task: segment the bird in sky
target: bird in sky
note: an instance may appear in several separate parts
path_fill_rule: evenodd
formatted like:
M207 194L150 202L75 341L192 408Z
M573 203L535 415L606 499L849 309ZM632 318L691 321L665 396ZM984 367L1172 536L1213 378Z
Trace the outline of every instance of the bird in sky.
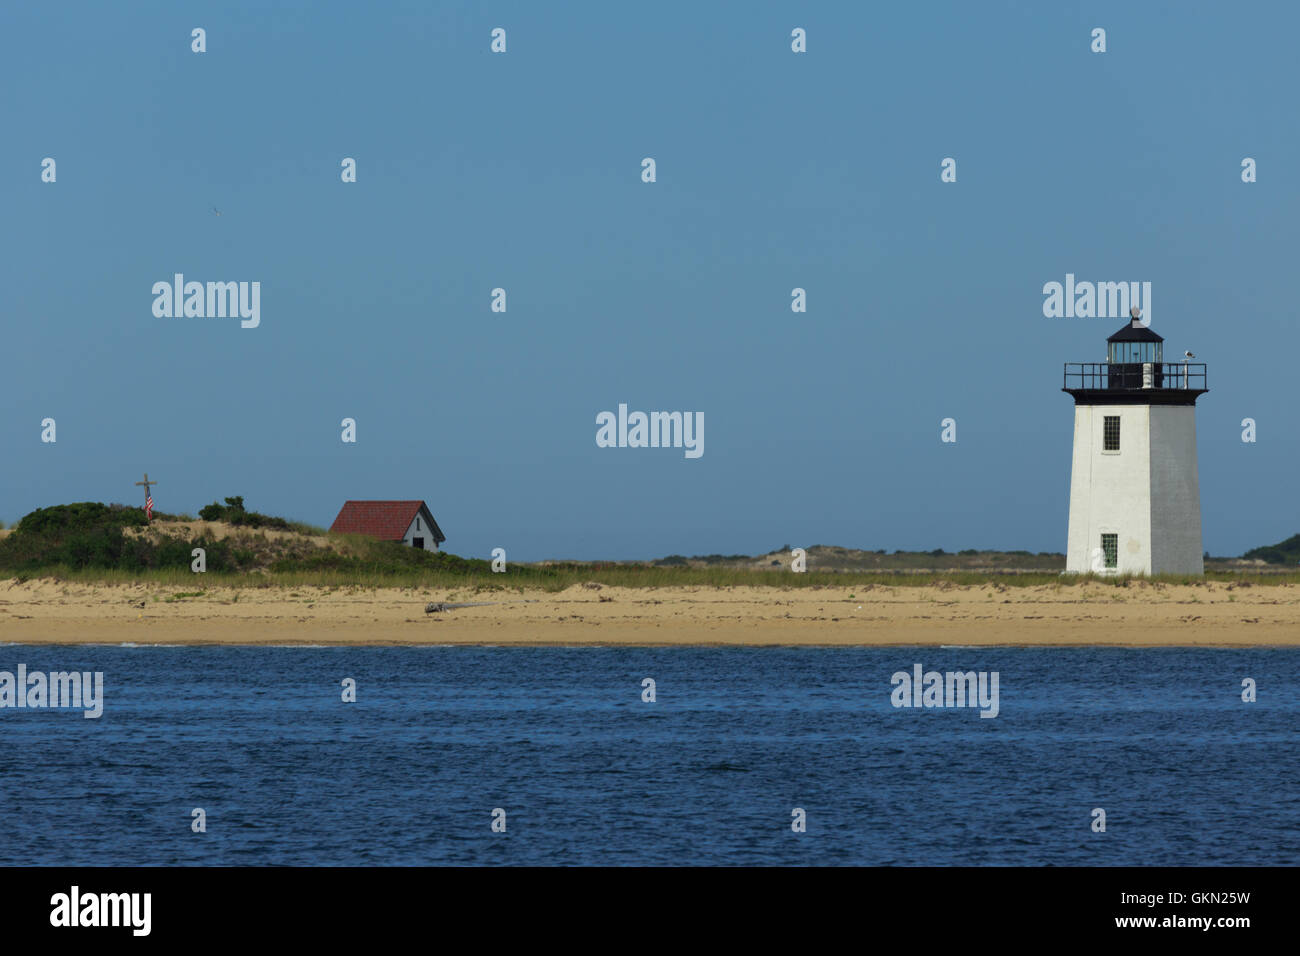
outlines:
M222 215L219 209L213 205L212 210L216 216L220 217Z
M1194 359L1196 356L1190 351L1184 351L1185 358L1190 359Z

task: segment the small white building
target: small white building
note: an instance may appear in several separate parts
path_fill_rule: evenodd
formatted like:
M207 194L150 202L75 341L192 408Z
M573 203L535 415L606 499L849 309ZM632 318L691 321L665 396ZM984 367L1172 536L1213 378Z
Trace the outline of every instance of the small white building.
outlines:
M446 539L423 500L347 500L329 530L333 532L361 534L381 540L399 541L414 548L435 551Z
M1155 575L1163 573L1204 574L1195 425L1195 401L1207 390L1205 364L1163 362L1163 339L1142 323L1135 308L1131 322L1108 339L1108 361L1103 364L1066 364L1064 389L1076 400L1067 551L1067 572Z

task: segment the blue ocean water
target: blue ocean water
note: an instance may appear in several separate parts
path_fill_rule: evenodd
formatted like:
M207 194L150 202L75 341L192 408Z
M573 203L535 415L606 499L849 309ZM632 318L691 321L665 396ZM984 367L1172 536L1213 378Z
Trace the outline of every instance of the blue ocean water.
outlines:
M0 709L0 864L75 865L760 864L1293 865L1300 861L1300 650L933 648L472 648L34 647L0 646L0 671L103 671L105 710L97 721L70 710ZM928 670L999 671L999 717L981 718L977 709L895 709L890 677L918 663ZM1259 686L1257 703L1241 702L1241 681L1249 676ZM191 810L206 811L207 832L191 832ZM491 832L493 808L506 810L506 833ZM343 678L356 680L357 702L341 701ZM1091 831L1093 808L1106 810L1106 833ZM806 810L807 832L790 829L795 807ZM656 702L640 699L646 676L656 681Z

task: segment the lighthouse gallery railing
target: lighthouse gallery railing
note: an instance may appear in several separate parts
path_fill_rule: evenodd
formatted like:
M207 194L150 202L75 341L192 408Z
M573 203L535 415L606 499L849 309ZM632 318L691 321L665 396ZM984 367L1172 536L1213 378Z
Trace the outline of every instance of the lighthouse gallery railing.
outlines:
M1068 390L1086 390L1207 389L1206 363L1064 363L1064 388Z

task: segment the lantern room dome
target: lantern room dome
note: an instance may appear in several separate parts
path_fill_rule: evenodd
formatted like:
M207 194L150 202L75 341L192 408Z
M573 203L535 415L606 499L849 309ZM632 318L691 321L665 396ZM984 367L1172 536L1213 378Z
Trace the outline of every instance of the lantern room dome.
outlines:
M1130 322L1108 338L1108 363L1113 364L1134 364L1159 363L1163 361L1163 337L1153 331L1135 316Z
M1108 338L1108 342L1151 342L1156 343L1163 342L1163 337L1154 332L1138 319L1134 319Z

